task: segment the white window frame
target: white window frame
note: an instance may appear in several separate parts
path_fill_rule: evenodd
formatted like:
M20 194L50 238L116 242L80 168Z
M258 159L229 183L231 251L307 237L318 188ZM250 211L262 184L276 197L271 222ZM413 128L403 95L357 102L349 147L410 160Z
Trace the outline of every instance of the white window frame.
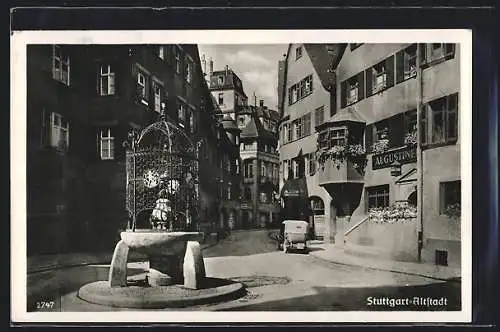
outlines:
M185 104L179 101L178 102L178 106L177 110L179 125L184 128L185 126L186 117L187 109Z
M61 115L59 113L51 112L50 117L50 145L55 148L62 151L67 151L69 146L69 122ZM63 126L63 122L67 123Z
M159 82L153 81L153 85L154 103L154 109L157 113L161 113L161 90L162 86L158 83Z
M62 52L60 45L53 45L52 66L52 73L53 79L63 83L68 86L70 85L70 58ZM65 65L67 68L67 70L64 70Z
M192 81L193 68L193 64L191 60L187 57L185 59L185 79L187 83L191 83Z
M111 128L107 128L105 129L101 129L99 133L100 150L100 154L101 160L114 160L115 156L114 145L114 138L111 133ZM104 147L107 143L107 149L104 149Z
M375 93L383 89L387 86L387 71L385 67L385 63L383 62L372 67L372 93Z
M137 74L137 85L141 87L142 88L140 97L141 97L142 100L147 103L147 101L145 101L146 95L146 77L143 73L139 72ZM141 79L142 77L142 81L141 83Z
M354 103L358 101L359 89L359 82L355 81L353 84L349 82L347 82L347 90L348 88L347 95L347 103L345 104L349 105Z
M163 60L164 60L165 56L165 51L164 46L160 45L159 47L158 45L158 57Z
M114 95L115 93L115 74L111 69L111 65L107 64L101 64L100 67L100 76L99 85L100 95L103 96ZM106 83L108 84L104 84L104 78L106 78ZM106 68L105 72L104 68Z

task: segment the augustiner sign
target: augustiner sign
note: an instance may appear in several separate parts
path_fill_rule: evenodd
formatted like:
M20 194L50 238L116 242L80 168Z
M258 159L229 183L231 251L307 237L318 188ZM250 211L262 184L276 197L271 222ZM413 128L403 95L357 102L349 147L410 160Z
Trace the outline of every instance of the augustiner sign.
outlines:
M380 169L390 167L393 162L397 161L402 164L416 162L417 158L416 147L404 147L406 148L390 151L384 152L384 153L372 156L372 169L377 170L375 169Z

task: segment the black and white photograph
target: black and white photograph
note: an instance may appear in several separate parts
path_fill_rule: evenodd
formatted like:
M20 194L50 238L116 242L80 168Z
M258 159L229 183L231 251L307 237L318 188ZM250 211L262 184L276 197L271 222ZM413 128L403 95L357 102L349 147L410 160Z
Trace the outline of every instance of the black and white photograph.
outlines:
M472 120L471 31L462 30L380 30L201 31L20 31L11 35L12 97L11 187L13 207L11 218L12 258L12 305L19 318L28 321L73 321L170 322L216 321L357 322L465 322L471 320L471 124Z

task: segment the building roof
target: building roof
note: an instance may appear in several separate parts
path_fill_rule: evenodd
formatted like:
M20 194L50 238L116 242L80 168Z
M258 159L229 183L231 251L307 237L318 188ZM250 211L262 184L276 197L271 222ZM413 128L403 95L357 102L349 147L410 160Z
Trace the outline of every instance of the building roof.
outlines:
M309 56L315 70L320 79L322 85L326 90L330 90L334 88L336 83L335 71L347 46L346 42L336 44L303 44L305 50ZM284 65L282 69L280 65L279 71L283 81L278 83L286 86L287 76L287 65L290 55L290 51L292 44L289 44L285 60L282 64ZM286 91L284 87L278 87L278 91L282 94L279 97L280 104L278 109L282 112L284 111L284 107Z
M330 122L359 122L364 123L366 122L364 118L358 113L354 107L348 107L344 109L342 109L327 121Z
M242 130L240 136L242 138L262 138L266 140L277 141L277 135L270 131L265 129L262 124L259 120L259 114L264 114L261 107L251 106L242 107L240 114L251 114L251 119L248 123Z
M232 119L229 115L225 115L222 119L221 122L224 129L225 130L229 130L238 131L240 130L237 125L234 119Z
M243 84L241 80L235 72L232 69L228 68L224 70L214 71L210 79L210 90L215 91L220 90L231 89L237 90L241 93L247 98L243 88ZM221 84L219 84L217 77L222 76L224 77L224 82Z

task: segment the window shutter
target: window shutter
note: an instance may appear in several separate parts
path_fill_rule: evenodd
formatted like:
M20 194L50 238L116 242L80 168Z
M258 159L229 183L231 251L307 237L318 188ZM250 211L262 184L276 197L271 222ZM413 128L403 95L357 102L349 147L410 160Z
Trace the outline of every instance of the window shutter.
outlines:
M373 125L371 124L369 125L367 125L365 129L365 148L367 153L371 153L371 149L373 142Z
M347 99L346 101L347 95L346 97L347 87L347 81L343 81L341 84L341 108L345 108Z
M404 137L405 133L404 126L404 113L402 113L389 118L388 122L389 130L389 141L390 147L398 147L403 146L404 142Z
M372 82L373 78L372 77L373 73L372 68L370 68L366 70L366 95L367 97L372 95Z
M426 52L427 44L423 43L425 44L418 44L419 48L420 56L420 64L425 64L427 62L426 59Z
M362 71L357 75L358 87L358 101L363 99L365 96L365 92L364 71Z
M396 83L399 83L403 81L404 79L404 55L405 51L403 50L402 50L397 53L396 54Z
M386 87L388 88L393 86L394 84L394 55L391 55L390 57L385 60L385 64L387 75Z

